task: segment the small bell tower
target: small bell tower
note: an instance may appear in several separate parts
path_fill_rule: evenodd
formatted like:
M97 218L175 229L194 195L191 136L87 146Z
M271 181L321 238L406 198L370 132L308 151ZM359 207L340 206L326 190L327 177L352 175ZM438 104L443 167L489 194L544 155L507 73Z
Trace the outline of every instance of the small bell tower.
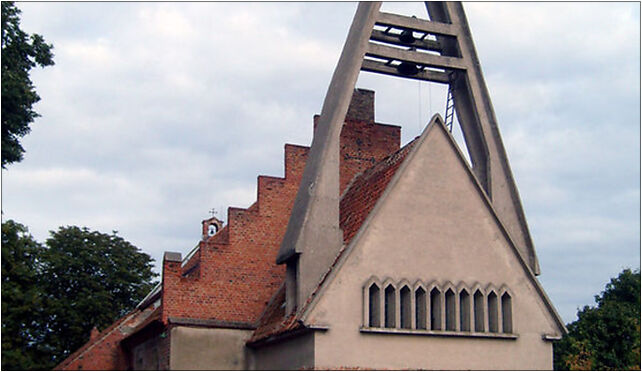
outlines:
M208 219L202 221L202 240L204 241L219 232L223 227L223 222L214 216L213 216Z

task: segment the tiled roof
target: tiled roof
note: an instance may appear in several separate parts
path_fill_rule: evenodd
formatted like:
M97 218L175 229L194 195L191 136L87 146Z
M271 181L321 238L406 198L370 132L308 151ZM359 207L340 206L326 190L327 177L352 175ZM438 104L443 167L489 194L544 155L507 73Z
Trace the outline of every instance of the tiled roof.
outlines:
M287 318L285 315L285 283L283 283L274 295L268 304L260 320L257 328L251 338L248 342L252 342L264 339L271 336L275 336L295 329L300 326L295 317L295 312L292 312Z
M315 290L307 300L303 307L308 306L331 271L339 260L345 249L357 232L381 196L383 192L416 142L417 137L399 150L380 161L365 171L355 176L346 189L340 201L340 225L343 230L344 238L344 245ZM285 311L285 282L273 296L266 308L252 337L248 342L252 343L285 333L302 327L295 315L296 311L286 316Z

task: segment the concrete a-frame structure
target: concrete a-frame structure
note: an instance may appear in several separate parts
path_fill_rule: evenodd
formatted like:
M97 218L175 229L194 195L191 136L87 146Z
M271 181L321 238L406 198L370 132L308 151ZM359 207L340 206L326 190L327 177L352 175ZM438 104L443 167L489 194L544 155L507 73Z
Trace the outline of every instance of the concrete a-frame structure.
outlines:
M430 20L379 12L381 2L359 3L344 47L327 92L307 163L284 238L277 257L277 264L287 263L286 286L287 310L301 309L342 246L339 224L339 136L358 75L361 70L407 78L448 84L454 100L455 108L472 164L472 171L485 192L522 257L534 275L538 275L540 270L517 189L511 171L462 5L458 2L425 2Z

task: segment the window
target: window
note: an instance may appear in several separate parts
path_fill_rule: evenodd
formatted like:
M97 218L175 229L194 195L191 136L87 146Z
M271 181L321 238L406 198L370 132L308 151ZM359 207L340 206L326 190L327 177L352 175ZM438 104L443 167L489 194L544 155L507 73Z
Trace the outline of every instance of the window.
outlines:
M396 318L395 289L391 284L386 287L385 292L385 328L396 328L395 316Z
M445 335L449 336L517 339L518 335L514 333L512 313L512 292L503 285L499 290L492 284L483 287L478 283L471 287L462 282L456 288L450 281L440 282L435 281L426 289L423 281L418 279L412 288L407 279L396 281L388 279L383 283L373 276L363 287L362 297L364 302L362 332L431 335Z
M401 328L407 329L411 329L412 325L411 320L411 292L408 286L404 286L400 292L400 322Z
M426 293L423 288L419 287L415 292L415 300L416 328L418 329L426 329Z
M441 293L438 288L433 288L430 293L431 309L430 313L431 325L431 330L441 330Z
M484 296L478 289L474 294L473 303L474 301L474 319L475 327L474 325L475 332L484 332Z
M502 329L503 333L513 333L512 324L512 311L511 296L507 292L502 295L501 299L502 313Z
M369 312L369 316L368 325L371 327L380 327L381 325L380 318L381 320L380 311L380 290L377 284L373 283L369 289L369 306L368 308Z
M488 312L489 328L489 332L498 333L498 300L497 296L494 291L490 291L492 292L488 296Z
M470 324L470 296L466 290L467 289L463 289L460 293L460 327L461 331L471 331Z
M448 289L445 294L445 314L446 330L450 330L452 331L456 330L456 313L455 296L454 292L450 289Z

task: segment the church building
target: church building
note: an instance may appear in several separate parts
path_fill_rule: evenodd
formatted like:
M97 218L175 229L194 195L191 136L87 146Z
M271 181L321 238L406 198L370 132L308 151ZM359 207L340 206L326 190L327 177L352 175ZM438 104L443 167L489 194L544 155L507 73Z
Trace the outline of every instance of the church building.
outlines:
M460 3L443 2L427 3L430 21L382 12L378 3L360 3L320 114L314 117L312 146L284 145L284 176L257 176L257 201L247 208L227 208L227 225L213 217L202 222L202 238L188 255L166 251L162 262L162 282L128 314L103 331L93 330L89 341L55 368L66 370L108 370L369 369L552 369L552 343L566 332L564 324L536 277L540 269L463 10ZM453 111L444 116L434 115L419 137L401 146L401 126L375 122L374 92L354 87L359 70L448 84ZM466 140L468 160L450 132L455 111ZM419 53L420 48L438 53Z

